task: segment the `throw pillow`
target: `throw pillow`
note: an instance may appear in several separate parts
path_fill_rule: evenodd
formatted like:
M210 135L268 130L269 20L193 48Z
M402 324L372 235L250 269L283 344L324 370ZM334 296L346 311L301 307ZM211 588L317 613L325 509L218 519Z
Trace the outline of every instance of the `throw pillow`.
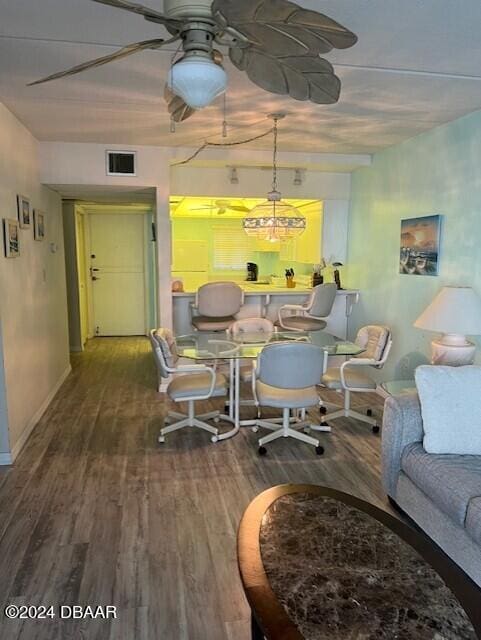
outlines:
M472 365L458 367L423 365L416 369L415 378L421 406L424 430L424 448L427 453L441 454L481 455L481 367Z

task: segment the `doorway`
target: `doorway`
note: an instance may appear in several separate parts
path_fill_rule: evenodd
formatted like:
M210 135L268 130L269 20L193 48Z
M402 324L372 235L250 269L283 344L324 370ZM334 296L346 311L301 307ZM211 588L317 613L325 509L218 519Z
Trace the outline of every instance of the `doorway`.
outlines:
M145 224L143 215L122 213L94 213L89 215L90 235L90 275L92 286L92 320L95 336L124 336L145 334L147 329L146 286Z
M72 351L83 351L86 341L97 336L123 336L146 335L157 324L157 279L156 250L154 228L155 205L148 203L105 203L64 201L63 207L70 346Z

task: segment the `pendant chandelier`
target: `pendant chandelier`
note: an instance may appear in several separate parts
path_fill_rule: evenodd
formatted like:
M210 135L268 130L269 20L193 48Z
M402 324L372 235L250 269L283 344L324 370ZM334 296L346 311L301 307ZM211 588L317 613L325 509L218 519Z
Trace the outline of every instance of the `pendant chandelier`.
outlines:
M273 172L272 191L268 193L267 200L261 203L252 209L247 217L243 218L243 227L246 233L259 239L274 242L291 239L302 234L306 227L306 219L299 210L282 200L278 187L277 176L277 150L278 120L283 118L285 114L273 114L269 116L274 120L273 133L274 137L273 152Z

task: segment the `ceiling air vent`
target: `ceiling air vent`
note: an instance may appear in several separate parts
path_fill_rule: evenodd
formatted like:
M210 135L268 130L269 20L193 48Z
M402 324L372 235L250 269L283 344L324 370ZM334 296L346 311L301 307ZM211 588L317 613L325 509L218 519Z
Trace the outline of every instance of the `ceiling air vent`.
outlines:
M106 165L107 175L112 176L136 176L136 151L106 151Z

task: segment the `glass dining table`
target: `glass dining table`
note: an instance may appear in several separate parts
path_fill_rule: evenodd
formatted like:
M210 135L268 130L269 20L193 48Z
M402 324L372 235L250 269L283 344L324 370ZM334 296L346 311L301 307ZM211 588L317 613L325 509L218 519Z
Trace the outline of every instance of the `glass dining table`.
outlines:
M329 357L337 356L346 357L359 355L364 351L359 345L333 336L323 331L307 332L288 332L276 331L272 333L260 332L246 332L233 336L226 332L197 332L190 334L175 337L178 356L198 361L227 361L229 365L229 413L221 417L233 424L233 429L218 435L215 440L225 440L237 434L242 425L240 417L240 361L245 360L255 361L264 347L275 342L302 341L317 345L320 350L320 355L323 359L323 370L326 370ZM244 421L245 425L252 425L254 421Z

